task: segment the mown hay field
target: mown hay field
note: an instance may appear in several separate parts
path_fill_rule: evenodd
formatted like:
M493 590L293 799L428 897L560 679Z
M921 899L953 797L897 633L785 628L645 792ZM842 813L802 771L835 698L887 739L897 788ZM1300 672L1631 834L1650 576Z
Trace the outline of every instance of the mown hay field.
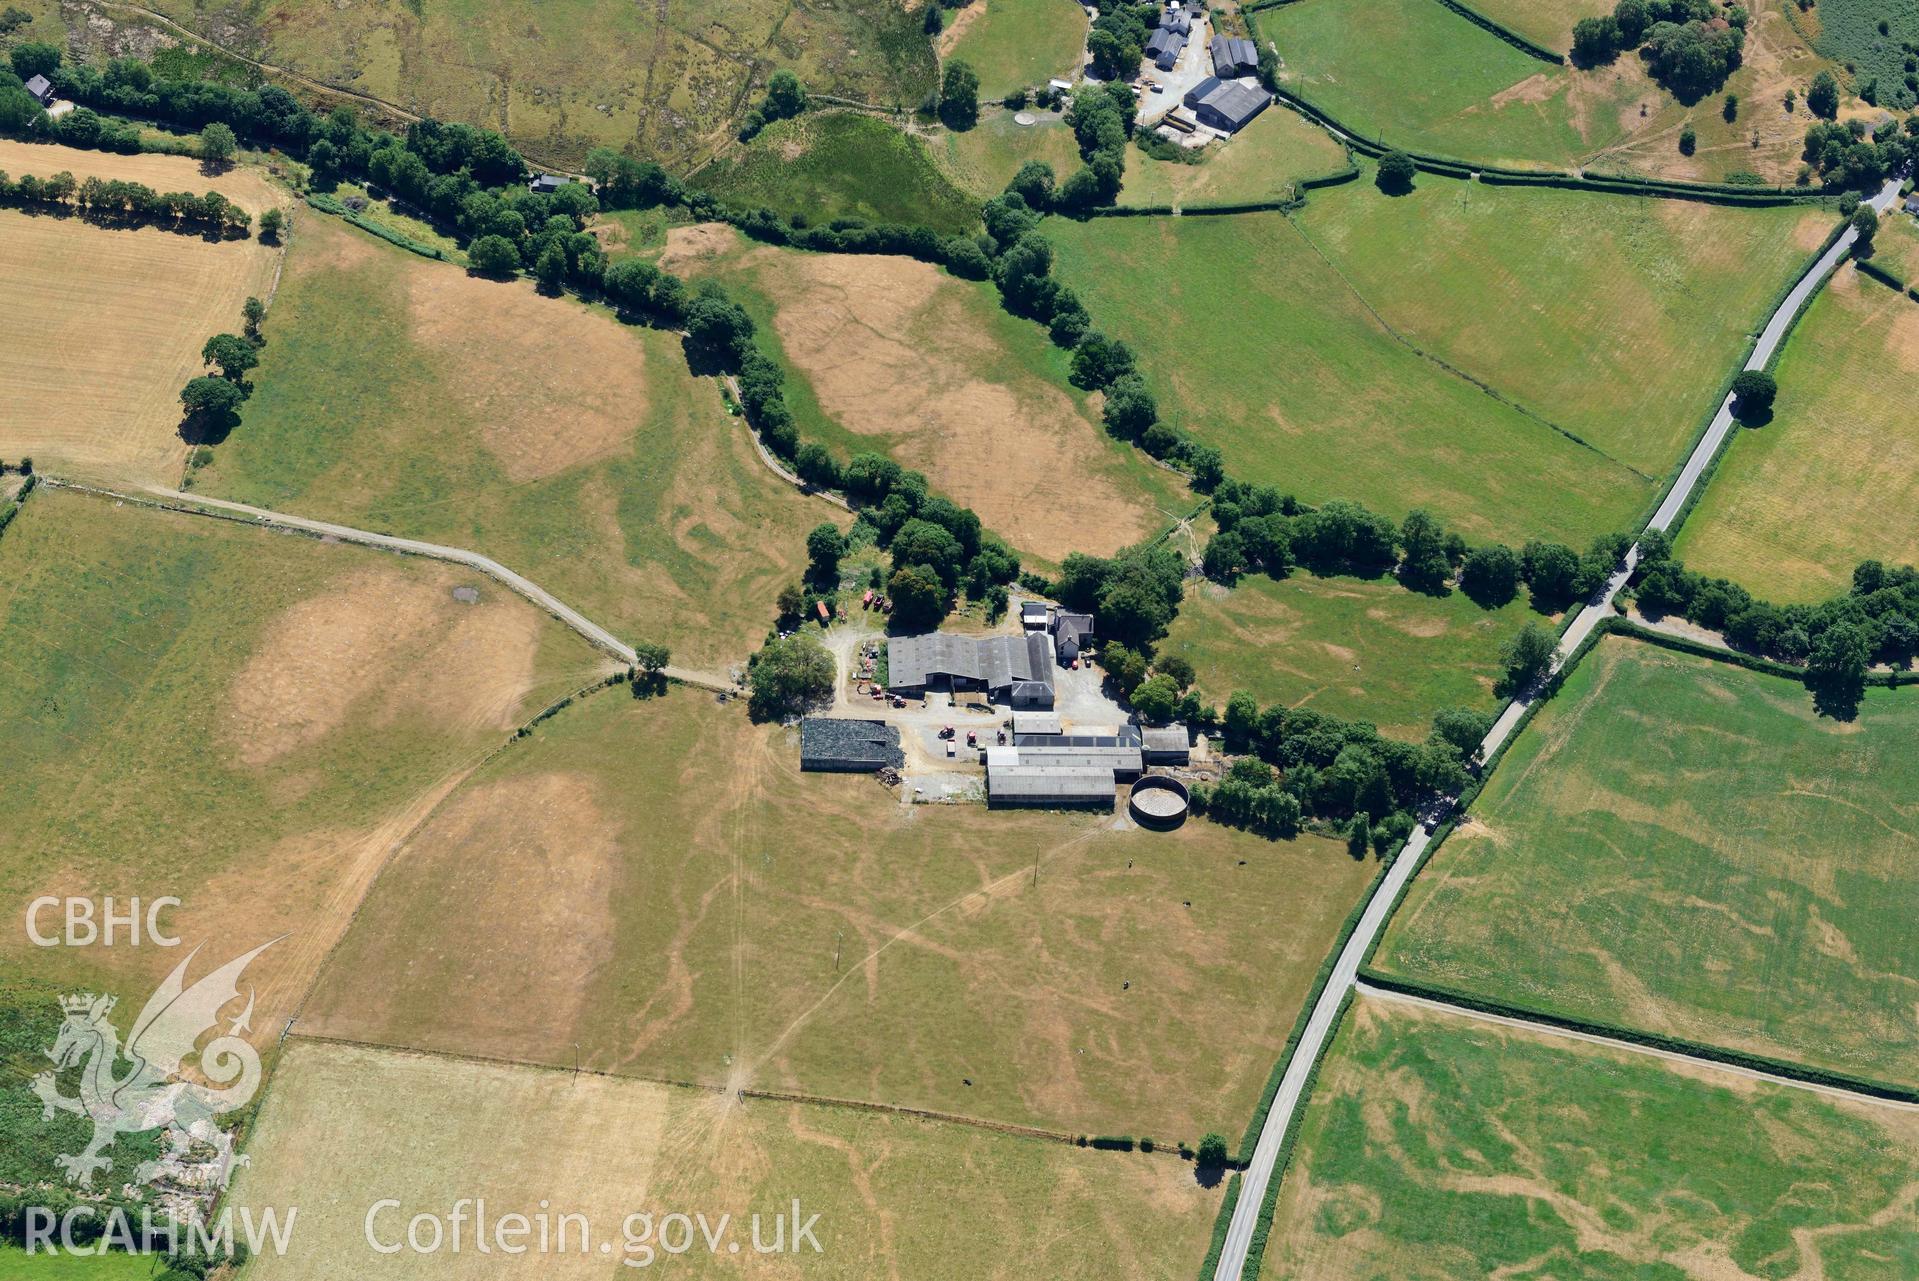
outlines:
M1196 820L1172 835L1120 827L1110 816L999 812L979 806L908 806L868 777L799 773L796 735L684 691L641 702L613 689L550 719L452 797L398 854L324 976L301 1021L311 1034L568 1066L574 1059L610 1073L897 1104L1070 1132L1147 1134L1165 1143L1243 1127L1333 935L1373 872L1333 841L1309 837L1278 844Z
M1819 718L1800 684L1617 638L1594 650L1507 753L1464 825L1415 879L1377 954L1380 969L1555 1014L1598 1020L1907 1085L1918 1083L1919 1011L1913 992L1919 945L1910 923L1919 897L1919 813L1913 802L1919 707L1911 691L1870 690L1851 723Z
M1349 497L1399 518L1414 507L1429 507L1475 542L1549 536L1582 546L1599 533L1622 527L1653 498L1650 480L1497 399L1404 345L1293 223L1278 213L1156 220L1113 218L1048 225L1057 253L1055 273L1080 293L1101 327L1143 354L1164 420L1223 450L1228 473L1245 480L1272 483L1310 503ZM1368 188L1353 198L1387 199Z
M1522 599L1488 612L1457 592L1439 598L1409 591L1393 579L1321 578L1302 572L1278 582L1264 575L1249 575L1229 590L1209 583L1190 590L1159 653L1181 655L1194 665L1198 685L1215 703L1244 690L1262 705L1303 706L1351 719L1371 721L1389 735L1423 739L1436 712L1455 705L1494 712L1492 688L1500 670L1500 646L1533 616Z
M1018 89L1042 88L1053 78L1079 79L1089 22L1083 7L1072 0L980 0L947 14L948 25L935 44L944 60L964 60L979 74L981 100L996 100Z
M1833 210L1792 206L1756 209L1547 189L1502 187L1422 176L1409 196L1386 198L1369 182L1316 193L1295 224L1395 331L1641 475L1662 478L1685 455L1728 374L1739 366L1778 294L1803 270L1837 220Z
M852 0L829 7L788 5L764 0L671 0L655 5L610 5L594 0L458 0L423 6L401 0L375 0L343 10L308 0L277 0L243 11L208 12L190 0L162 0L154 8L197 31L320 81L380 98L424 114L496 128L543 160L577 165L594 145L630 148L666 163L686 164L724 141L732 121L776 66L790 67L816 91L892 107L914 107L936 87L937 64L918 12L894 0Z
M1783 7L1792 0L1762 0L1753 6L1743 62L1720 92L1688 107L1651 80L1634 52L1592 69L1556 66L1529 56L1433 0L1336 0L1283 6L1258 15L1259 30L1285 53L1285 84L1353 129L1391 145L1480 163L1623 172L1719 182L1744 171L1774 183L1792 181L1807 119L1802 103L1796 114L1784 110L1783 95L1789 85L1802 94L1813 73L1830 63L1813 52ZM1555 28L1564 22L1565 42L1547 38L1543 43L1564 53L1570 46L1569 5L1545 6ZM1678 148L1679 133L1688 122L1698 133L1696 154L1685 156ZM1721 115L1724 91L1738 95L1741 105L1733 123ZM1538 40L1532 25L1512 24Z
M1342 171L1348 166L1344 148L1326 131L1292 111L1276 107L1265 112L1228 142L1210 144L1207 159L1196 165L1152 159L1135 147L1127 147L1125 176L1118 203L1126 207L1267 201L1289 198L1297 182Z
M1919 1252L1911 1208L1919 1183L1919 1116L1538 1033L1497 1026L1383 999L1360 998L1337 1033L1300 1125L1298 1147L1282 1184L1260 1276L1284 1281L1358 1281L1385 1276L1466 1281L1513 1275L1592 1278L1824 1277L1831 1281L1878 1281L1909 1274Z
M407 1278L592 1277L657 1269L687 1276L922 1277L1158 1278L1178 1273L1203 1253L1221 1193L1196 1184L1191 1165L1166 1154L1106 1153L980 1129L863 1111L728 1096L637 1081L296 1040L269 1089L233 1199L247 1208L299 1206L293 1249L284 1257L259 1256L246 1274L263 1281L365 1275ZM364 1234L367 1210L384 1197L401 1202L373 1219L380 1241L404 1240L408 1218L423 1211L446 1219L457 1200L484 1197L488 1221L516 1212L553 1225L550 1246L514 1256L476 1251L470 1217L461 1252L374 1254ZM690 1252L665 1218L703 1215L718 1244L711 1253L696 1228ZM804 1222L817 1214L809 1243L794 1242L794 1199ZM784 1239L786 1253L755 1253L753 1215L764 1247ZM570 1224L562 1241L558 1215L583 1215Z
M816 111L768 125L748 143L727 152L691 177L690 184L741 208L766 208L785 219L800 214L811 224L824 224L841 217L858 217L871 222L922 225L951 236L973 233L979 226L979 202L958 189L931 159L925 142L878 117L849 111Z
M1103 555L1158 532L1194 504L1178 477L1103 431L1094 403L1066 380L1067 360L1038 325L1005 314L991 285L955 278L936 267L903 257L826 255L749 244L726 226L700 226L672 232L662 264L689 277L716 277L745 304L788 372L788 400L804 437L826 441L844 456L862 450L882 452L926 474L935 490L976 510L986 525L1021 551L1055 565L1072 551Z
M1706 493L1683 526L1677 547L1690 568L1733 579L1760 597L1781 603L1816 602L1849 590L1854 566L1868 557L1894 564L1919 564L1919 431L1909 410L1919 392L1919 303L1844 266L1796 327L1776 371L1781 389L1768 425L1740 431L1721 460Z
M537 609L475 573L431 562L42 488L30 497L0 541L0 719L7 727L7 786L0 794L0 821L11 835L0 861L0 906L17 925L0 938L0 965L23 994L5 1012L83 988L118 995L125 1028L156 984L186 953L156 946L33 947L22 927L28 904L44 894L182 899L162 920L187 946L205 944L207 967L285 934L247 973L258 995L251 1031L261 1046L272 1044L387 853L456 781L541 708L603 675L609 664Z
M677 337L620 323L603 309L538 296L530 282L490 282L394 248L337 221L312 212L301 219L241 424L196 479L199 491L279 510L469 548L491 556L623 636L663 641L685 666L722 666L743 660L764 634L774 593L805 566L804 534L836 511L781 482L759 461L743 423L725 414L716 383L691 377Z
M0 385L6 388L6 406L0 410L0 458L31 456L42 470L98 479L176 483L188 448L179 436L181 386L203 371L200 348L212 333L239 330L244 298L269 292L280 252L253 240L212 240L153 227L108 228L81 218L0 210L0 294L12 301L0 317ZM276 192L254 171L239 168L214 179L201 178L194 163L178 157L114 155L0 140L0 173L46 177L59 172L142 181L162 191L216 189L255 213L278 203Z

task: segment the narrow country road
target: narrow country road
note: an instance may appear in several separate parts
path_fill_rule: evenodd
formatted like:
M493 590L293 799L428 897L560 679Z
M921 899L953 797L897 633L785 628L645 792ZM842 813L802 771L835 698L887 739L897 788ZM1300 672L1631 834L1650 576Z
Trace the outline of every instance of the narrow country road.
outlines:
M1714 1072L1850 1101L1865 1099L1875 1106L1907 1111L1919 1111L1919 1102L1865 1096L1850 1090L1652 1046L1627 1040L1494 1013L1437 999L1377 987L1360 980L1355 989L1369 999L1401 1003L1485 1023L1593 1045L1605 1046L1671 1062L1696 1066Z
M638 662L633 647L535 583L482 554L464 549L367 531L161 487L145 487L150 498L48 477L45 482L52 486L155 506L191 515L243 517L253 522L391 551L464 565L491 577L534 604L628 667ZM719 675L669 665L663 673L671 681L724 693L736 693L738 686Z
M1215 1281L1239 1281L1281 1145L1294 1120L1308 1078L1335 1026L1339 1009L1355 986L1360 963L1372 947L1431 841L1423 826L1417 828L1369 899L1312 1011L1257 1140L1253 1157L1246 1171L1214 1276ZM1802 307L1849 254L1858 234L1851 227L1818 259L1770 317L1743 368L1756 369L1766 367L1789 332ZM1646 527L1663 531L1670 527L1719 451L1733 427L1732 397L1728 395ZM1612 602L1638 562L1640 550L1636 542L1601 594L1585 606L1565 630L1553 668L1554 672L1612 612ZM1513 700L1502 711L1479 749L1480 759L1489 761L1515 730L1534 696L1529 693ZM1893 178L1869 203L1882 215L1897 198L1900 182Z

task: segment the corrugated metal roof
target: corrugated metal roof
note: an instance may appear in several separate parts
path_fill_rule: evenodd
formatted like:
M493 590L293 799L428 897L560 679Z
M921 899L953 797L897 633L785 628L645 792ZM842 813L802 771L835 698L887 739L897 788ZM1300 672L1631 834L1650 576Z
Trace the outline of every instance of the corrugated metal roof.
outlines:
M1035 734L1056 735L1062 731L1062 722L1060 716L1053 712L1015 712L1012 718L1014 734Z
M957 677L985 684L990 689L1007 689L1019 682L1035 682L1049 689L1053 686L1050 639L1042 632L1014 636L968 637L942 633L892 638L888 644L889 684L895 688L923 688L933 676Z
M1111 771L1101 770L1026 769L1003 770L988 776L989 797L997 799L1110 800L1115 796L1116 786Z

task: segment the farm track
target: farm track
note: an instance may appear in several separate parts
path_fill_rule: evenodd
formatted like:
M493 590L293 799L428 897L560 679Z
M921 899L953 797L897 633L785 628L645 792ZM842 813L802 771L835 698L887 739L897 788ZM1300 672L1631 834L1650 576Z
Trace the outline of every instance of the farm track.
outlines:
M497 580L629 667L638 663L632 647L543 588L488 557L474 551L368 531L155 486L147 487L145 496L47 477L45 484L189 514L275 528L464 565ZM738 693L738 685L721 675L670 665L662 672L669 681L726 694Z
M1359 988L1358 968L1374 947L1431 844L1432 835L1421 824L1394 857L1392 865L1376 885L1312 1009L1260 1131L1213 1275L1216 1281L1238 1281L1244 1271L1281 1150L1348 997ZM1785 296L1756 339L1743 369L1765 369L1808 302L1851 251L1857 232L1849 227ZM1733 427L1733 398L1729 392L1644 530L1667 531L1719 454ZM1550 672L1556 673L1613 611L1613 602L1639 561L1640 549L1636 541L1603 590L1578 613L1564 632ZM1543 687L1543 681L1509 701L1479 747L1479 759L1490 761L1514 734ZM1896 201L1901 182L1893 178L1869 203L1882 214ZM1450 803L1433 821L1450 817ZM1865 1102L1883 1102L1869 1095L1854 1095Z

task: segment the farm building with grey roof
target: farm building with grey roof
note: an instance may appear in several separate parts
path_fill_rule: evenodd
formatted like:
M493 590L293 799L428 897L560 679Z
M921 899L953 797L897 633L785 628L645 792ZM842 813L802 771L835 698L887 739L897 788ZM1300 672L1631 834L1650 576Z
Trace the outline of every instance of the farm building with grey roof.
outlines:
M1054 700L1053 653L1051 636L1033 631L1019 636L972 637L938 633L892 638L888 643L888 688L894 692L920 694L928 689L985 690L991 698L1018 706L1051 707Z
M900 729L883 721L871 719L808 717L801 721L801 769L807 771L836 772L874 772L884 767L901 768L904 764Z
M1273 97L1263 89L1208 76L1184 96L1184 104L1193 111L1200 123L1227 133L1236 132L1265 110Z

